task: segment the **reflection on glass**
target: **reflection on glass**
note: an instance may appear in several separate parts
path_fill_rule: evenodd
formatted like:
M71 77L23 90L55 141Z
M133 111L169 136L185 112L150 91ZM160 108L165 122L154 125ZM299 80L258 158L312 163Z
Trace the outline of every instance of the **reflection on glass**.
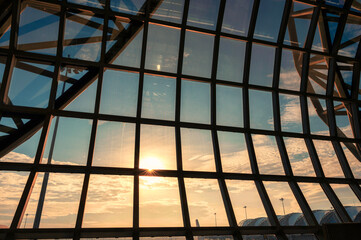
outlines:
M3 56L0 56L0 86L1 88L1 83L2 81L5 68L6 60L7 58Z
M18 37L18 49L21 50L44 54L55 55L56 51L58 35L59 21L59 10L58 6L54 5L50 5L51 10L46 8L41 10L34 8L30 7L31 5L23 10L20 16L19 30ZM50 11L54 13L52 14L45 11Z
M141 114L143 118L151 118L169 120L174 120L175 116L175 111L176 79L172 78L157 76L149 75L145 75L144 78L143 90L142 105L142 112Z
M235 82L243 82L243 73L245 49L246 43L242 41L221 37L220 40L218 60L217 79L221 80L225 80Z
M217 131L218 139L223 172L247 173L251 173L250 162L246 144L244 134L242 133L231 132Z
M202 123L209 124L210 122L210 83L205 83L193 81L182 80L181 101L181 115L180 117L181 121Z
M160 5L155 12L151 17L151 18L177 23L181 23L183 14L184 2L184 0L163 0Z
M177 71L178 53L180 33L179 29L161 26L160 25L150 24L148 31L147 50L146 57L145 68L160 71L170 72L174 73Z
M294 1L290 16L289 17L289 25L286 31L284 42L284 43L292 46L303 47L308 33L309 27L311 20L302 16L296 17L295 18L293 13L312 11L313 11L312 7L311 6ZM295 37L290 39L288 28L294 28L293 33ZM292 26L291 24L293 20L294 24Z
M144 13L146 0L128 1L110 0L110 6L111 10L124 13L136 15L142 13Z
M254 181L232 180L226 180L227 187L231 200L232 204L236 217L239 226L254 226L255 222L262 223L262 227L263 225L270 226L269 222L261 200L255 185Z
M302 118L301 113L300 100L299 96L284 94L279 94L280 113L281 117L281 127L283 131L290 132L296 132L301 133L303 129L302 128Z
M324 99L309 97L308 100L308 112L309 116L310 128L312 134L323 135L329 136L329 128L327 124L327 118L325 114L324 113L327 108L326 107L326 103Z
M285 0L261 0L260 3L258 13L255 30L254 37L259 39L276 42L279 30L281 23Z
M177 168L176 163L175 132L174 127L159 126L153 125L141 125L140 148L140 154L139 167L150 171L154 169L169 169L174 170Z
M347 145L355 147L354 146L355 143L342 143L341 145L347 160L349 164L353 174L355 178L357 178L361 179L361 161L357 159L353 153L347 148Z
M192 227L222 226L229 226L224 206L219 187L217 179L203 179L187 178L184 179L185 183L187 197L190 217Z
M38 74L37 71L44 71L49 73L52 75L54 70L54 66L39 63L29 62L18 60L15 65L13 71L8 94L9 98L7 104L24 106L31 107L46 108L48 105L52 80L52 77L48 77L43 75Z
M274 136L252 134L252 138L255 152L259 170L260 174L269 174L284 175L284 171L281 159L276 140Z
M252 11L253 5L253 0L228 0L226 2L224 15L222 25L222 32L238 35L245 36L248 34L249 23Z
M189 7L187 23L187 25L214 30L215 30L217 22L218 12L220 1L218 0L190 0Z
M0 171L0 193L1 191L0 200L1 203L0 208L0 228L9 228L10 226L19 201L29 174L26 172L20 172ZM21 225L20 228L24 228L27 226Z
M29 163L33 163L36 153L40 137L42 131L42 127L40 130L28 139L14 149L10 152L0 158L0 162L14 162ZM0 121L0 124L6 127L16 128L13 120L9 118L2 117ZM20 119L23 121L27 121L29 119ZM2 131L0 135L6 136Z
M334 101L335 114L336 122L337 127L341 130L344 135L338 134L340 137L344 137L353 138L354 136L350 123L350 119L349 117L351 113L348 113L351 107L349 103Z
M121 71L107 70L104 74L103 84L100 105L100 113L127 116L135 116L136 114L138 94L139 75L135 73Z
M84 60L93 61L99 61L100 57L101 42L102 36L102 31L100 26L103 24L103 19L96 17L92 15L67 12L67 16L65 25L64 36L65 40L64 41L63 56L73 58Z
M221 85L217 85L216 90L216 102L217 100L216 107L217 111L216 112L217 124L220 125L239 127L243 127L243 107L242 88L232 87Z
M27 222L25 228L32 228L36 225L35 218L39 202L44 204L42 209L39 228L74 228L79 205L80 198L84 175L80 174L54 173L39 173L37 178L24 215L27 218L22 218L22 226L25 225L25 219ZM46 190L44 199L39 198L39 197L43 182L47 174L49 178L47 186L42 189Z
M318 157L321 163L323 170L324 173L326 177L339 177L343 178L345 177L342 170L338 159L333 147L332 143L329 141L317 140L313 140L314 145L317 152Z
M95 166L118 167L123 167L130 168L134 167L134 154L135 132L135 124L131 123L116 122L104 121L99 121L98 124L92 165Z
M112 29L112 33L110 36L108 33L108 40L106 44L106 51L108 55L110 54L116 56L112 64L133 67L139 67L140 63L142 46L143 33L143 29L135 33L134 33L133 37L129 38L129 34L125 34L124 30L130 28L130 23L121 18L114 17L109 19L108 24L108 28ZM121 49L119 49L119 44L118 47L113 45L117 43L121 43Z
M53 119L50 130L45 149L42 163L47 164L56 164L79 165L86 165L88 155L90 138L92 122L91 120L74 118L60 117L58 121L58 125L59 126L55 127L57 120L56 118ZM54 137L54 146L52 151L52 143Z
M215 163L213 149L212 139L210 130L192 129L186 128L182 128L181 130L182 152L183 170L200 171L215 171Z
M284 141L292 169L294 175L297 176L315 176L315 171L314 173L313 167L304 139L298 138L292 138L284 137Z
M300 59L300 54L302 53L295 51L290 51L286 49L282 49L282 56L280 73L279 80L279 88L284 89L298 91L300 90L300 86L301 80L300 76L302 69L301 61L299 60L295 66L295 58L296 56L296 60Z
M249 90L249 97L250 119L250 124L251 128L261 129L272 130L274 129L273 124L273 115L272 94L269 92L253 90Z
M331 204L323 191L321 187L318 183L299 183L299 187L300 187L309 205L319 224L330 223L339 223L340 221Z
M360 220L356 218L359 213L361 209L361 204L360 200L359 200L351 189L349 185L343 184L330 184L332 188L341 202L343 206L344 206L348 214L353 221L355 221L359 222Z
M68 0L68 2L73 3L79 4L92 7L100 8L104 8L105 4L105 2L97 0Z
M211 74L212 63L213 53L213 47L214 37L210 35L197 32L190 31L186 31L184 51L183 68L182 73L187 75L191 75L210 78Z
M91 175L90 178L84 214L83 224L82 227L132 227L133 203L133 176L117 176L113 175L109 176L105 175Z
M181 227L183 226L178 185L178 181L177 178L161 177L146 177L142 176L139 180L139 223L141 227Z
M252 84L271 87L272 86L273 76L274 62L275 54L275 50L273 47L269 47L261 45L253 44L252 49L252 53L250 70L249 83Z
M281 226L307 225L303 218L303 214L299 206L297 201L292 192L287 182L264 182L264 185L267 191L272 204L275 211L279 219Z

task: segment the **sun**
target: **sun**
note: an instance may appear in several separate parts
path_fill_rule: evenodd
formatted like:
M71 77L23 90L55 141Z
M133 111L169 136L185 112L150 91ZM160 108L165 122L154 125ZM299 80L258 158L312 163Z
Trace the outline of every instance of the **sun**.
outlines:
M164 167L165 167L163 163L160 159L156 157L150 156L151 157L146 157L141 159L140 162L140 166L138 166L142 169L147 169L147 171L153 171L155 169L164 169Z

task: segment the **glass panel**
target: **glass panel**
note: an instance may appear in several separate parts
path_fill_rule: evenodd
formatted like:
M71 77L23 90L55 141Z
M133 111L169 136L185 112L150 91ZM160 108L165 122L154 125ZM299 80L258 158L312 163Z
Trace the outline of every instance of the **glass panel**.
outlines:
M318 183L299 183L299 185L309 205L319 224L330 223L339 223L340 221L332 206L326 196L322 189Z
M149 75L145 75L144 78L143 90L142 105L142 112L141 114L143 118L149 118L169 120L174 120L175 116L175 106L176 84L176 79L172 78L157 76Z
M247 173L251 173L250 162L244 135L243 133L229 132L217 131L218 139L223 172Z
M220 38L219 53L218 60L217 79L224 80L241 83L243 80L243 69L244 65L245 49L246 43L242 41L222 37Z
M252 53L250 70L249 83L252 84L266 86L271 87L273 80L274 61L275 55L275 50L273 47L269 47L261 45L253 44L252 49Z
M361 179L361 161L355 157L355 155L351 152L347 147L347 145L351 144L351 146L356 147L352 144L354 143L342 143L341 145L347 160L349 164L353 174L355 178L357 178ZM360 159L361 159L361 155L360 157L358 153L355 153L357 157L358 155Z
M110 6L111 10L124 13L136 15L137 14L144 13L145 6L146 2L145 0L125 1L114 0L110 0Z
M299 3L300 2L293 1L293 6L290 13L288 27L286 31L285 40L284 38L284 43L292 46L303 47L308 33L309 27L311 20L307 17L313 14L313 7L308 5ZM288 29L292 28L292 35L290 34L289 33Z
M213 151L212 139L210 130L193 129L185 128L181 128L182 150L182 154L183 168L184 170L199 171L215 171L215 163Z
M64 35L65 40L64 41L63 56L66 57L79 59L83 60L94 61L99 61L100 57L101 42L102 36L102 32L101 27L103 24L103 19L95 17L92 15L67 12L67 16L66 21Z
M99 8L104 8L105 4L105 2L97 0L68 0L68 2L73 3L79 4L92 7Z
M140 237L141 240L185 240L186 238L187 237L181 236L173 236L165 237L161 236L163 237Z
M281 226L307 225L308 224L304 221L303 214L287 182L264 182L264 185L267 191L272 204L275 211L278 217Z
M0 200L1 204L0 207L0 228L9 228L10 226L21 196L23 192L28 176L28 172L16 172L0 171L0 193L1 191ZM20 228L24 228L27 226L21 225ZM24 218L27 218L26 214Z
M318 240L315 236L314 234L286 234L286 235L288 239L289 240Z
M145 68L160 71L170 72L174 73L177 72L178 55L179 49L180 31L179 29L162 26L153 24L149 24L147 46L147 50L146 57Z
M350 117L353 115L348 111L352 108L351 107L350 103L334 101L334 106L336 122L337 127L341 130L343 134L339 132L336 133L341 137L355 138L350 124Z
M64 110L82 112L87 112L92 113L94 112L96 95L97 89L97 85L98 83L96 79L92 84L88 87L65 108Z
M335 152L332 144L330 141L314 140L313 141L314 145L316 149L318 157L321 163L323 170L324 173L326 177L339 177L343 178L345 177L342 170L338 159Z
M179 227L183 226L183 222L181 212L180 199L179 195L178 182L177 178L161 177L140 177L139 182L139 223L141 227Z
M183 12L184 4L184 0L163 0L161 4L156 11L151 17L151 18L177 23L181 23L182 21Z
M282 94L279 94L281 122L281 125L282 131L291 132L296 132L300 133L303 131L302 126L302 118L301 113L300 100L299 96Z
M92 120L83 119L60 117L56 117L52 121L50 130L45 149L42 163L47 164L56 164L79 165L86 165L88 155L90 138L92 124ZM51 146L54 144L53 151Z
M31 7L31 3L30 6L25 8L22 12L20 16L19 30L18 37L18 49L21 50L44 54L55 55L56 53L58 35L59 21L59 7L55 5L48 5L51 7L42 7L42 11ZM53 12L51 14L47 12L47 11Z
M314 98L310 97L312 98L308 98L308 110L310 125L311 132L312 134L323 135L329 136L329 128L327 124L327 119L325 114L324 113L327 108L326 107L326 103L324 99Z
M219 5L220 5L220 0L190 0L189 7L187 23L187 25L192 26L214 30L216 29Z
M314 173L313 167L304 139L298 138L290 138L284 137L284 141L292 169L294 175L299 176L315 176L315 171Z
M0 86L1 88L1 83L3 78L4 70L5 72L5 67L7 59L5 56L1 56L0 54Z
M8 22L4 24L5 28L6 29L1 29L0 40L0 48L7 49L9 48L9 44L11 28L11 19L12 15L9 16L9 20Z
M272 130L274 129L273 124L273 115L272 94L269 92L253 90L249 90L249 97L250 119L250 124L251 128L261 129Z
M192 227L219 226L229 226L220 191L217 179L205 179L187 178L184 179L185 183L187 197L190 217Z
M175 133L174 127L159 126L153 125L141 125L140 148L140 154L139 167L151 171L154 169L169 169L174 170L177 168L176 161Z
M207 77L207 78L211 77L211 73L213 53L213 47L214 37L210 35L197 32L190 31L186 31L184 51L183 68L182 73L187 75L191 75L203 77Z
M27 223L25 228L36 228L36 224L34 221L39 204L43 203L39 228L74 228L79 205L80 198L84 175L80 174L54 173L39 173L33 190L28 203L23 220L22 225L25 225L25 218ZM39 197L42 187L45 192L45 197L42 199ZM44 180L46 185L43 185Z
M58 83L56 97L57 99L66 91L80 80L84 79L83 77L87 74L89 73L89 68L81 66L71 65L66 64L68 65L62 65L60 68L60 75ZM92 104L93 108L89 111L94 111L94 103L93 105ZM88 103L88 108L91 104ZM96 83L94 87L96 88ZM93 102L94 100L95 102L95 96L94 98ZM96 82L96 79L93 81Z
M348 214L353 221L360 221L355 219L359 213L361 208L361 204L360 200L359 200L351 189L349 185L343 184L330 184L332 188L341 202L343 206L344 206Z
M271 174L284 175L284 172L282 163L276 140L274 136L260 135L252 134L253 143L257 161L260 174Z
M255 30L254 37L260 39L275 42L277 39L279 30L281 23L283 13L284 5L285 0L261 0L260 3L258 13Z
M245 240L277 240L277 237L275 235L271 235L267 234L268 235L244 235L241 237Z
M42 130L42 128L39 130L32 136L24 142L18 146L10 152L0 158L0 162L14 162L29 163L33 163L36 153L40 137ZM5 122L11 122L12 120L2 117L0 121L0 124L4 126L4 120L8 120ZM25 119L16 119L22 121Z
M103 121L98 122L92 166L120 167L133 168L134 166L134 156L135 134L135 124L131 123Z
M139 74L135 73L120 71L107 70L104 74L104 76L100 106L100 113L128 116L136 116L138 94Z
M90 175L90 179L87 196L82 227L132 227L133 206L133 176L119 176L113 175L109 176L105 175Z
M243 36L247 36L248 32L249 24L253 6L253 0L229 0L226 2L225 9L222 27L222 32Z
M193 81L182 80L181 101L181 115L180 117L181 121L202 123L209 124L210 122L210 83L205 83Z
M243 127L243 107L242 88L225 86L221 85L217 85L216 90L216 102L217 100L216 107L217 111L216 112L217 124L219 125L239 127Z
M270 224L269 222L261 200L255 185L254 181L230 180L226 180L227 187L228 189L232 204L236 217L239 226L269 226Z
M279 88L284 89L299 91L300 90L300 86L301 80L300 76L302 72L302 56L300 52L283 49L282 52L281 69L280 71Z
M50 94L54 66L42 64L17 60L13 71L8 94L8 104L13 105L17 105L30 107L47 108Z
M115 56L115 59L112 59L110 63L118 65L133 67L139 67L140 65L141 53L142 49L143 29L136 32L130 36L129 32L125 30L131 27L130 23L122 18L110 18L108 22L109 27L112 31L111 35L108 33L108 40L106 46L106 50L107 54ZM115 47L115 43L118 43Z

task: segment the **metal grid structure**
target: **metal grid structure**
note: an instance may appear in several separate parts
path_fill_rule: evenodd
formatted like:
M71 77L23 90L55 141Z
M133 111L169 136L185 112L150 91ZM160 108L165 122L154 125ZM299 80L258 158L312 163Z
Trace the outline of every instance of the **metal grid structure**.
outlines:
M251 10L246 34L228 33L222 28L227 4L233 1L200 1L206 4L217 3L218 7L212 30L205 25L198 26L189 22L193 0L175 1L169 0L123 1L128 11L117 11L112 8L114 1L108 0L91 1L22 0L0 1L0 36L9 35L9 42L0 48L0 60L4 67L0 91L1 101L0 105L1 119L11 119L15 127L1 123L0 154L4 157L35 134L40 134L33 163L0 160L0 172L19 171L28 175L9 226L0 230L0 236L5 239L40 238L80 238L131 237L136 240L141 237L184 236L189 240L199 236L232 236L236 239L247 239L247 235L274 235L279 239L286 239L293 234L309 234L318 239L324 239L322 229L300 187L300 183L318 183L328 198L340 222L348 223L353 221L330 184L342 184L351 188L357 199L361 201L360 177L352 173L361 167L360 162L351 168L344 149L361 162L360 99L360 32L361 6L358 1L336 1L286 0L282 1L280 24L273 27L277 33L274 39L255 34L262 7L268 0L251 0ZM156 170L156 177L170 177L177 178L183 227L144 227L140 225L139 208L140 177L149 176L149 172L140 168L141 128L145 125L172 127L175 131L176 169L166 169ZM38 175L45 173L43 177L52 173L69 173L84 174L75 224L72 228L39 228L42 207L38 208L33 227L23 228L26 209ZM83 222L90 180L92 175L133 176L133 210L132 226L127 228L83 228ZM134 167L112 167L92 166L98 127L101 121L109 121L135 124ZM43 156L51 138L55 139L59 119L68 117L91 120L91 130L85 165L55 164L50 162L43 164ZM229 226L196 227L191 223L185 178L197 179L215 179L218 183ZM133 117L100 112L105 76L106 70L120 70L139 74L136 112ZM143 91L146 74L176 78L174 119L168 120L146 118L142 116ZM229 179L254 182L269 221L269 226L239 226L235 213L235 203L231 199L227 183ZM146 67L147 46L150 28L152 24L179 30L179 40L176 70L171 72ZM210 131L215 163L215 171L184 170L183 151L181 141L182 129L201 129ZM41 107L14 103L9 91L14 80L14 68L51 79L47 106ZM184 80L210 84L210 114L209 123L182 121L182 84ZM269 181L287 183L301 209L308 226L285 226L281 224L264 183ZM38 39L25 44L20 41L20 18L27 8L32 8L58 17L58 31L56 41L45 41ZM184 73L186 36L190 32L212 37L213 41L210 73L208 77ZM244 133L251 169L250 173L226 172L224 168L218 131ZM243 78L240 82L219 79L217 73L222 38L242 42L245 46ZM241 89L243 103L229 103L242 107L243 127L219 124L217 102L218 85ZM260 172L258 158L254 147L255 135L271 136L275 138L282 163L284 174L265 174ZM252 60L255 45L268 47L274 50L272 85L253 84L250 80ZM284 138L304 139L316 176L300 176L293 173ZM270 94L273 108L271 129L252 126L250 91L262 91ZM302 132L283 131L280 94L287 94L299 98L302 122ZM329 141L333 147L344 176L340 177L327 177L314 144L315 140ZM300 82L299 91L280 87L283 54L286 50L291 52ZM65 110L67 106L89 88L94 83L96 87L94 110L90 112ZM142 35L139 67L113 63L130 45L138 35ZM101 31L103 35L84 37L80 35L70 39L66 38L66 24L68 20ZM173 4L181 5L180 22L152 18L162 4ZM80 49L71 50L68 56L65 52L65 47L90 45L96 43L100 46L98 59L80 59L74 55ZM315 109L318 118L328 126L328 134L313 133L309 115L311 108ZM346 116L353 136L346 136L344 129L337 124L336 116ZM66 74L72 72L85 72L77 79ZM354 51L345 55L341 50L357 45ZM318 33L321 45L317 49L313 44ZM35 51L54 48L53 54L41 53ZM347 25L352 25L353 36L346 34ZM299 21L309 21L308 28L298 25ZM50 138L51 126L55 124L55 132ZM351 74L347 81L344 71ZM302 4L303 9L296 8L296 4ZM46 186L41 190L44 196L46 191ZM53 70L48 70L45 66L51 66ZM301 36L299 27L305 33ZM301 44L301 37L306 40ZM102 21L90 19L94 17Z

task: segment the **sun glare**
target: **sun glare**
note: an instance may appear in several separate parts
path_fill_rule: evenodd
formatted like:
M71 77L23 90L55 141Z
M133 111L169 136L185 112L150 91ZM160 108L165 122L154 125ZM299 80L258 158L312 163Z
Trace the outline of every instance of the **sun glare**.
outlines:
M153 171L155 169L164 169L164 165L162 161L159 158L155 157L145 157L140 160L140 168L145 169L147 169L149 171Z

